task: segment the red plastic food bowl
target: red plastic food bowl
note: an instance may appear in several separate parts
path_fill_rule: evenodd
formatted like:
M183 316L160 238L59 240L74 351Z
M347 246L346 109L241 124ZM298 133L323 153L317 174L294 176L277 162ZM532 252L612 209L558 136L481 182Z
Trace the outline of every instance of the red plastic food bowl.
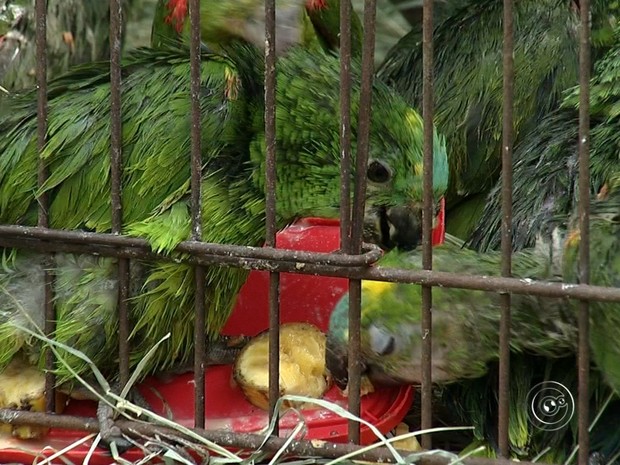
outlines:
M303 321L315 324L323 331L327 330L331 310L349 286L346 279L286 273L281 273L281 322ZM220 429L240 433L259 433L267 424L267 413L251 405L232 381L231 366L208 367L206 374L206 429ZM193 426L194 392L192 373L188 373L165 380L152 377L145 380L139 387L140 392L154 411L189 427ZM252 271L238 298L236 307L223 332L230 335L254 335L268 328L268 273ZM339 226L337 221L310 218L301 220L277 234L277 248L324 252L336 251L339 246ZM361 416L385 433L394 428L406 415L413 398L412 386L379 389L373 393L362 397ZM0 437L0 463L32 463L34 457L49 456L84 436L83 432L53 429L42 440L28 441ZM336 414L322 409L302 409L307 429L305 438L344 442L347 438L347 421ZM64 414L95 417L96 408L94 402L72 401L65 410ZM63 457L75 463L82 463L92 442L88 442L65 453ZM298 419L293 415L285 415L280 421L280 435L286 435L296 426ZM445 235L443 204L437 226L433 232L433 244L442 243ZM346 408L346 399L335 386L323 397ZM93 465L110 463L110 455L102 449L98 449L90 461ZM368 444L376 438L370 429L361 425L361 442ZM143 457L138 449L126 451L123 457L132 462Z

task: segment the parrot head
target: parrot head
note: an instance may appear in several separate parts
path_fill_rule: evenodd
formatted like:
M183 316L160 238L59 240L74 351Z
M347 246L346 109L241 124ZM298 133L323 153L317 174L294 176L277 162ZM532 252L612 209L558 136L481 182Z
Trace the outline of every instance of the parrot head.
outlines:
M422 379L422 347L424 336L421 327L421 300L409 302L405 299L410 296L410 290L403 292L410 285L382 282L363 281L362 288L361 348L359 360L363 375L367 376L373 385L420 384ZM326 350L326 366L337 386L344 390L348 381L348 293L339 301L331 315ZM448 317L433 315L432 378L433 382L447 382L453 380L450 359L451 352L458 349L458 329Z
M420 115L380 83L375 83L370 131L370 151L366 174L367 187L364 232L364 241L380 244L387 251L397 246L400 250L411 250L419 245L422 235L423 188L423 154L422 150L423 132L423 124ZM439 201L447 188L448 173L446 148L444 139L435 133L433 143L433 195L435 210L439 209Z
M277 179L276 188L277 210L284 224L300 217L338 218L340 214L341 195L340 98L340 61L334 54L319 51L311 52L299 47L278 60L276 95L276 163ZM377 244L387 250L394 248L409 249L416 247L421 239L423 152L423 125L421 116L395 92L379 81L375 81L372 90L372 109L369 127L369 149L367 166L361 174L366 180L364 223L364 241ZM353 59L351 89L351 145L352 173L350 179L351 193L355 183L355 160L357 155L360 106L360 63ZM433 177L433 198L438 204L446 188L448 176L446 148L444 139L435 133L434 138ZM264 178L266 158L264 136L252 141L253 180L261 189L265 189ZM262 114L255 129L257 133L264 125Z
M362 367L362 371L375 385L406 384L420 384L422 377L422 347L427 336L421 327L422 313L422 289L420 285L363 280L361 291L360 352L358 360ZM433 294L431 367L432 382L447 383L466 378L474 378L486 372L488 362L497 358L499 313L496 294L455 288L434 287ZM331 314L326 349L326 365L337 385L342 388L347 384L349 324L348 316L349 300L346 293L337 304ZM484 257L471 250L463 249L461 242L448 238L447 242L433 249L433 269L452 270L493 276L493 270L499 268L499 253ZM422 270L422 253L393 251L386 254L379 262L380 266ZM529 267L534 261L523 259L523 267ZM524 326L529 329L526 314ZM535 343L541 338L533 337Z

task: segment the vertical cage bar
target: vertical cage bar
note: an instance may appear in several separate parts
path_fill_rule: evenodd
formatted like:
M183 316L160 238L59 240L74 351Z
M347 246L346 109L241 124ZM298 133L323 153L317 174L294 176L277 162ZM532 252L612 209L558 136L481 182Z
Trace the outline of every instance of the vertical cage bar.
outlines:
M201 191L201 172L202 168L201 145L201 116L200 103L201 67L200 0L189 0L190 30L190 88L191 110L191 183L192 240L200 241L202 237ZM205 424L205 365L206 343L204 334L206 318L205 291L205 268L197 265L194 269L194 277L196 292L194 299L195 303L194 348L194 378L195 386L194 421L195 427L204 428Z
M579 255L579 283L589 285L590 275L589 257L590 253L589 211L590 205L590 171L589 148L590 144L589 135L590 118L589 114L590 104L590 17L590 0L581 0L579 5L581 25L579 58L580 62L580 69L579 84L580 88L579 105L579 215L580 240ZM589 461L589 438L588 434L589 420L589 368L590 363L589 344L589 301L580 301L579 305L578 320L579 338L578 361L578 465L587 465Z
M348 320L349 333L348 340L348 409L353 415L360 416L361 390L361 366L360 362L361 342L361 280L357 279L351 279L348 287L349 297ZM349 442L356 444L360 442L360 423L349 419L348 424L348 438Z
M110 0L110 90L111 144L110 148L111 164L111 178L112 232L118 234L122 234L122 144L121 71L122 12L121 0ZM124 258L118 258L118 291L117 304L119 320L119 379L121 388L126 384L129 378L129 350L128 343L129 333L128 310L129 276L129 261Z
M340 123L341 188L340 205L340 250L350 254L351 202L351 121L350 117L351 103L351 78L350 74L351 62L351 2L341 0L340 5L340 87L339 91Z
M266 0L265 5L265 122L266 158L266 246L276 247L276 123L276 15L275 0ZM270 420L276 413L275 408L279 395L279 288L280 277L278 272L271 272L269 280L269 407ZM277 427L273 434L278 435Z
M43 263L46 267L44 274L44 288L45 310L45 322L44 331L47 337L52 337L56 327L55 323L56 319L55 308L53 304L53 290L54 278L52 272L48 270L53 266L54 260L51 255L43 259ZM45 364L46 368L45 379L45 406L47 412L54 412L56 407L55 396L55 389L56 379L53 371L55 364L55 358L53 352L47 347L45 354Z
M352 253L361 254L362 237L365 207L365 200L367 187L366 176L369 154L369 138L371 118L372 93L374 69L375 27L376 19L376 0L365 0L364 15L364 35L363 39L361 80L358 128L354 198L351 232L351 245Z
M351 3L347 1L340 1L340 91L340 140L341 164L340 248L344 253L352 253L351 224L351 186L352 172L351 139ZM359 414L360 380L361 374L354 375L356 368L351 366L352 354L359 353L359 330L351 342L351 329L349 339L349 398L348 402L349 410L354 414ZM350 302L349 307L349 325L359 327L359 321L356 325L355 320L359 320L359 314L361 287L359 281L349 281ZM359 428L356 422L349 421L348 426L348 439L352 442L359 442ZM355 348L355 339L357 339L357 352Z
M37 149L39 154L43 150L46 141L48 108L47 104L47 13L45 0L35 0L35 9L36 26L35 33L35 43L37 64L36 69L37 95ZM53 262L52 256L42 258L42 262L45 270L44 274L45 322L44 331L47 336L51 336L55 330L55 314L53 302L53 277L50 270ZM45 377L45 393L46 411L55 411L55 394L54 390L55 378L53 371L55 360L52 350L46 349L45 364L47 371ZM38 227L49 227L49 198L46 192L38 197ZM42 186L48 176L48 170L43 161L39 158L38 179L38 187Z
M279 349L280 339L279 328L280 324L279 307L280 291L279 293L280 275L278 272L269 272L269 329L270 333L269 340L269 403L270 420L277 413L275 409L280 392L279 385ZM273 434L278 435L277 424Z
M121 115L121 45L122 23L121 19L122 11L121 0L110 0L110 38L110 94L111 128L111 185L112 219L112 232L121 234L122 216L121 189L122 149L122 140L121 132L122 128Z
M423 100L422 104L423 118L423 223L422 227L423 269L432 270L432 225L434 213L432 205L433 201L433 120L434 116L433 93L433 52L433 0L425 0L423 4ZM432 428L432 286L421 285L422 313L421 323L423 338L421 358L422 358L421 389L421 430ZM421 446L426 449L432 449L432 438L429 434L421 436Z
M362 60L358 130L357 151L355 159L356 164L349 253L361 254L363 224L364 218L367 183L366 174L369 155L369 138L371 119L372 91L373 84L376 17L376 0L365 0L364 9L364 32L362 50ZM360 335L361 319L361 280L349 280L349 314L348 368L349 374L348 399L348 410L356 416L360 416L360 395L361 373L360 357L361 345ZM348 429L348 438L350 442L359 443L360 439L360 423L349 420ZM351 24L350 13L345 23Z
M341 0L340 5L340 87L339 91L340 101L340 149L341 161L340 224L340 250L346 253L351 253L351 181L352 177L351 142L351 23L351 2ZM350 302L359 302L361 289L358 281L357 287L349 281ZM357 410L353 392L356 392L359 399L359 381L356 390L349 384L349 408L354 415ZM359 437L359 429L354 422L348 422L348 439L353 442L357 441ZM354 378L351 373L351 366L349 366L349 383ZM351 313L352 305L349 303L349 313ZM349 323L351 326L351 315L349 315ZM347 350L351 351L350 345Z
M47 23L46 0L35 0L35 13L36 21L35 40L37 64L36 69L37 95L37 148L40 154L45 145L47 128L47 115L48 111L47 102L47 43L46 39L47 27ZM38 226L43 227L49 227L48 207L49 201L47 193L44 193L38 197L39 210L38 211ZM48 177L48 173L45 164L41 162L39 165L38 176L38 183L40 187Z
M504 0L503 11L503 72L502 155L502 188L501 261L501 276L511 277L512 253L512 183L513 119L514 85L514 71L513 52L514 48L513 13L513 0ZM509 388L510 348L511 298L510 294L500 294L500 301L501 310L499 344L498 415L498 443L500 455L506 459L509 454Z
M46 0L35 0L35 13L36 21L35 40L37 64L36 70L37 94L37 148L39 152L43 150L45 144L47 128L47 45L46 37L47 29L47 23ZM47 194L43 194L38 198L39 206L39 226L44 227L48 227L48 198ZM46 168L42 162L39 167L38 178L40 184L46 180L48 175Z

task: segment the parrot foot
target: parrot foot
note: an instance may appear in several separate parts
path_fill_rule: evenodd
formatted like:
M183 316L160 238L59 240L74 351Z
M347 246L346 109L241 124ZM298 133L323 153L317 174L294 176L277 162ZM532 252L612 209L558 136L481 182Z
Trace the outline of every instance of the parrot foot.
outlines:
M108 450L112 449L112 444L115 444L117 451L121 454L133 446L133 445L123 434L119 427L114 424L114 420L115 414L113 408L103 401L99 401L97 409L97 418L99 423L101 442Z
M232 365L241 351L253 337L246 336L227 336L221 335L215 340L206 342L205 366L226 365ZM194 367L193 359L188 361L178 362L173 366L160 373L156 374L158 379L168 379L176 375L193 371Z
M113 407L109 403L99 400L97 408L97 418L100 430L101 442L107 449L112 450L112 444L114 444L119 454L121 454L132 447L134 447L134 443L126 436L124 435L119 427L115 425L114 421L117 415ZM131 389L128 396L130 401L142 408L149 410L150 406L136 389Z
M221 335L214 341L207 341L206 358L205 362L207 366L233 364L241 351L252 338L247 336L227 336Z

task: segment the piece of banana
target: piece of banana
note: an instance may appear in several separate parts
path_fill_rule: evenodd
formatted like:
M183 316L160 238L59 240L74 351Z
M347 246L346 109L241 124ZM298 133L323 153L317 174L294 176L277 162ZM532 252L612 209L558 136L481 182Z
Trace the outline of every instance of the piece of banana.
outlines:
M0 408L7 408L40 412L45 411L45 374L16 356L0 375ZM21 439L38 438L46 434L48 428L31 426L16 426L9 424L0 423L0 433L8 434Z
M309 323L287 323L280 326L280 344L279 385L280 395L290 394L318 398L322 397L330 385L325 366L325 358L326 336L319 329ZM269 401L268 393L269 379L269 335L267 331L260 334L250 341L239 355L235 363L233 374L235 382L239 385L248 401L259 408L268 409Z

